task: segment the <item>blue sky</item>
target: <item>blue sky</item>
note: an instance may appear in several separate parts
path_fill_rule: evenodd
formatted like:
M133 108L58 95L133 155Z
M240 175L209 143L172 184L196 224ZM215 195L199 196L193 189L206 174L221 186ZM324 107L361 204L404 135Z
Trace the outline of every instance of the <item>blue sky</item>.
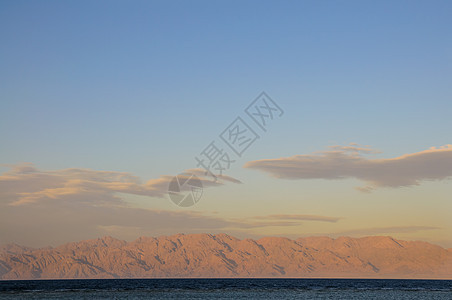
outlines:
M316 180L298 189L304 183L272 179L263 174L241 168L247 161L291 156L325 150L328 146L355 143L371 146L384 152L375 157L389 158L450 144L451 113L452 27L450 1L178 1L1 1L0 6L0 154L2 164L32 163L41 170L80 168L131 173L145 181L164 175L173 175L195 166L194 157L230 123L263 89L283 108L286 114L231 168L229 175L238 178L246 184L239 187L232 185L210 190L195 211L215 211L226 217L244 213L234 205L228 207L218 204L214 198L227 203L232 198L249 202L248 214L254 212L256 197L269 202L272 192L290 191L282 207L302 213L306 204L293 199L294 195L312 192L312 199L331 199L331 194L318 192L331 188L335 196L340 191L354 199L364 197L352 189L357 185L353 180L335 181ZM412 188L409 195L401 196L401 189L389 190L390 199L409 198L431 188L443 200L450 191L450 183L443 182ZM179 210L171 202L161 199L147 206L158 209ZM333 199L319 207L310 207L308 213L322 214ZM434 211L443 210L441 200L426 223L435 218ZM347 229L354 228L360 223L357 218ZM304 233L317 233L321 229L312 228ZM433 226L451 228L446 223Z

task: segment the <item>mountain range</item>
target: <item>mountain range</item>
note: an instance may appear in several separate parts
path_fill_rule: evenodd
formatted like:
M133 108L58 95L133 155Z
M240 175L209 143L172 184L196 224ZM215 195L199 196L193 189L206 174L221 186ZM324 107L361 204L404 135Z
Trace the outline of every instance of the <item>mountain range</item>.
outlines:
M340 237L335 239L327 237L309 237L294 239L278 237L267 237L256 240L250 239L240 239L224 234L177 234L172 236L150 237L141 237L134 241L128 242L108 237L69 243L55 248L49 247L37 249L12 244L0 246L0 279L112 278L165 278L198 277L206 278L217 277L286 277L309 278L423 278L452 279L452 250L421 241L404 241L385 236L373 236L360 238Z

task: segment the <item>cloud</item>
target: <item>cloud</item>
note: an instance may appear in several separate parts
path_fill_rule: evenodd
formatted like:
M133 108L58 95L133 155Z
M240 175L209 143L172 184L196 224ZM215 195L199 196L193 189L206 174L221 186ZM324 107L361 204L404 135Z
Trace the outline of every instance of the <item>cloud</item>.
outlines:
M393 227L378 227L361 229L351 230L334 233L335 236L345 236L343 235L352 236L361 236L376 235L383 234L406 233L415 233L420 231L441 229L440 227L426 226L397 226Z
M91 201L96 198L96 204L103 204L98 200L104 197L108 199L110 206L113 202L119 204L123 201L116 195L119 193L162 198L167 194L169 184L174 176L164 175L159 178L150 180L143 184L139 178L128 173L111 171L101 171L86 169L77 169L73 168L54 171L43 171L36 169L30 162L25 164L9 166L10 170L4 173L0 177L0 196L3 200L7 199L10 205L22 205L28 203L58 200L72 195L77 197L79 201ZM239 180L225 175L218 175L216 182L211 178L207 177L203 171L199 169L192 169L186 171L196 174L200 179L204 187L220 186L228 182L241 183Z
M150 209L113 204L109 205L96 205L97 200L105 202L110 199L105 197L93 199L83 202L72 195L55 202L29 203L15 206L5 205L0 205L0 244L13 242L33 246L56 245L76 240L82 240L107 235L111 235L124 239L134 239L140 236L151 236L171 234L180 232L185 233L220 231L224 228L239 225L226 219L191 211L181 210L174 211ZM119 229L113 233L113 229Z
M31 203L16 206L0 205L0 244L13 242L30 246L39 246L56 245L76 240L82 240L107 235L111 235L122 239L131 240L135 239L139 236L147 236L168 235L178 233L201 233L206 232L213 233L226 232L230 233L236 231L241 232L242 236L250 236L251 230L266 227L290 227L302 225L302 221L316 221L310 218L291 220L290 218L283 219L272 216L259 216L252 218L228 218L209 215L200 212L180 210L174 211L149 209L116 205L96 205L94 200L90 202L79 202L72 195L62 201L55 202ZM319 220L329 218L318 216Z
M165 176L142 183L139 178L128 173L74 168L52 171L41 171L29 163L17 165L9 165L10 170L0 175L0 244L10 241L36 244L59 243L109 234L110 228L123 228L120 232L127 232L135 238L140 235L173 233L182 230L215 230L234 224L227 220L189 211L164 211L133 207L124 199L124 195L139 195L160 198L165 196L172 176ZM216 182L204 176L200 170L191 170L197 173L204 187L219 186L229 182L240 182L232 177L219 177Z
M407 154L398 157L386 159L371 159L363 156L363 154L378 153L366 146L362 147L354 143L347 146L331 146L330 150L306 155L296 155L291 157L272 159L266 159L247 162L243 167L266 172L277 178L288 179L326 179L331 180L338 179L353 178L365 181L367 185L357 189L363 192L368 192L380 187L401 187L417 185L426 180L442 180L452 176L452 145L448 145L437 148L433 147L427 150L415 153Z
M240 230L244 232L251 229L272 226L299 226L302 220L326 220L330 217L299 215L304 217L295 218L296 215L273 215L265 217L230 219L194 211L178 210L158 210L132 206L122 198L123 194L129 194L153 197L163 197L173 176L165 176L142 183L139 178L128 173L82 169L68 169L52 171L40 171L31 164L11 165L10 170L0 175L0 244L12 242L35 246L57 245L70 241L99 237L107 234L126 239L134 239L141 235L150 236L180 233L218 232ZM240 183L237 179L223 175L215 182L204 176L204 171L197 169L186 171L196 174L203 182L204 186L217 186L230 182Z
M277 215L259 216L254 217L254 219L278 220L286 220L307 221L311 221L330 222L335 223L341 219L337 217L333 217L314 215L290 214L275 214Z
M249 229L253 228L270 227L284 227L299 226L303 224L303 221L311 221L324 222L335 223L342 218L336 217L322 216L318 215L296 214L273 214L275 215L270 215L249 217L245 219L235 218L230 221L234 221L239 228L244 228Z

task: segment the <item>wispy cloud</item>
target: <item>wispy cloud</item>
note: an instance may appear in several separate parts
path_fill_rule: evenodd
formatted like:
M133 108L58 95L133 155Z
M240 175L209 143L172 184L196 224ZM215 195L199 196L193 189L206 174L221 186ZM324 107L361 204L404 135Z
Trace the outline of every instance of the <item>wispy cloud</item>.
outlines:
M87 169L77 169L73 168L53 171L45 171L39 170L29 163L10 166L10 170L0 175L0 198L7 199L10 205L20 205L28 203L56 200L73 196L80 201L95 201L98 205L104 203L100 200L105 199L110 204L115 203L119 204L123 200L116 194L120 193L161 198L167 194L169 184L174 176L164 175L159 178L150 180L144 183L137 177L125 172L106 171L102 171ZM217 181L207 177L203 171L199 169L192 169L186 171L196 174L200 179L204 187L221 186L227 182L240 183L240 181L232 177L219 175Z
M266 172L277 178L290 179L335 179L354 178L367 182L366 186L357 188L361 191L369 192L378 187L399 187L417 185L426 180L441 180L452 176L452 145L448 145L437 148L433 147L427 150L387 159L371 159L362 155L376 152L367 146L363 147L353 143L348 146L332 146L330 150L304 155L296 155L291 157L272 159L266 159L247 162L243 167Z
M410 233L414 233L422 231L430 230L434 230L441 229L440 227L428 226L395 226L391 227L378 227L359 229L350 230L338 232L334 233L334 236L363 236L383 234L391 234Z
M237 224L239 228L244 228L248 229L252 228L269 227L286 227L299 226L303 224L303 221L326 222L330 223L334 223L338 222L341 218L337 217L323 216L318 215L296 214L272 214L274 215L255 216L249 217L245 219L241 218L235 218L230 220L233 221Z
M330 222L335 223L341 219L341 218L336 217L332 217L315 215L293 214L274 214L276 215L261 216L257 216L253 218L256 219L277 220L284 220L305 221L311 221Z

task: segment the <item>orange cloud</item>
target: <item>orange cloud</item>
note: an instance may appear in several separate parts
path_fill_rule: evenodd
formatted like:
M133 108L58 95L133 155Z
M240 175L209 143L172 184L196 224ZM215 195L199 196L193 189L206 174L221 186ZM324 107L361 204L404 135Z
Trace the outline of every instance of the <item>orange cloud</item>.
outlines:
M168 186L174 176L164 175L157 179L152 179L144 183L137 177L125 172L101 171L86 169L76 169L72 168L68 169L53 171L43 171L36 169L30 162L25 164L9 166L11 169L0 176L0 197L4 200L6 199L10 205L20 205L48 200L57 200L69 196L76 196L77 201L92 201L92 199L108 199L112 203L120 203L121 199L115 195L119 193L138 195L161 198L167 194ZM218 175L216 181L206 176L204 171L197 169L193 169L186 171L196 174L200 179L204 187L220 186L228 182L241 183L239 180L225 175Z

